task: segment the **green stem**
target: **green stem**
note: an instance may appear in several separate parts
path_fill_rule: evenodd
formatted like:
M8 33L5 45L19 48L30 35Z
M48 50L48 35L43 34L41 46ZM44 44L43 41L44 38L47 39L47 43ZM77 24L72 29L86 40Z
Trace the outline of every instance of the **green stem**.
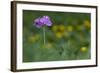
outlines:
M44 46L46 42L45 37L45 25L43 28L43 38Z

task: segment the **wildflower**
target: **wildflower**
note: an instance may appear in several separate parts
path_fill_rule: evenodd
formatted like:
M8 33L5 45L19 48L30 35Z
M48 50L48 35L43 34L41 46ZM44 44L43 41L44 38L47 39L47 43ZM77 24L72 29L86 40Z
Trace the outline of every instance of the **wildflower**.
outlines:
M52 23L49 16L42 16L44 17L40 17L34 20L34 23L37 28L40 28L46 25L47 26L52 26Z
M90 29L91 26L89 21L87 20L85 20L84 23L85 27L89 29Z
M57 25L59 26L55 25L52 27L52 29L54 32L56 37L58 38L62 38L63 37L65 33L65 29L64 25Z
M52 29L54 32L58 31L62 31L62 33L65 29L64 25L57 25L59 26L55 25L52 27Z
M63 37L63 33L61 32L56 32L55 34L57 38L62 38Z
M52 23L49 16L43 16L36 19L34 20L34 23L37 28L40 28L43 27L43 39L44 39L44 45L47 42L45 41L45 26L52 26ZM43 26L44 26L44 27Z
M59 30L63 32L65 29L64 25L59 25Z
M67 26L67 31L72 32L73 31L73 27L71 26Z
M87 47L83 47L79 50L82 52L86 52L87 51Z

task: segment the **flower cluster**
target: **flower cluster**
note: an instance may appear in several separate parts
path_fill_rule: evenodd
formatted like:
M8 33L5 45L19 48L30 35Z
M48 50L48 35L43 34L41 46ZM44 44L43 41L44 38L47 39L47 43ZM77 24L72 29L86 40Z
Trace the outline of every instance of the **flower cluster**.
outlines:
M34 23L37 28L40 28L46 25L47 26L52 26L52 23L49 16L42 16L44 17L40 17L34 20Z
M58 38L62 38L65 32L65 28L64 25L54 25L52 28L53 32L54 32L56 37Z

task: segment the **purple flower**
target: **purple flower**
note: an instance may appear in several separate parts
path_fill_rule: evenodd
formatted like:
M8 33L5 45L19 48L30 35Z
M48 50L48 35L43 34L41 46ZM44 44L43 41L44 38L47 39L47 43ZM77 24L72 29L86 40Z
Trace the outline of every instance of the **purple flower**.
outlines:
M42 16L44 17L40 17L34 20L35 26L39 28L46 25L47 26L52 26L52 23L49 16Z

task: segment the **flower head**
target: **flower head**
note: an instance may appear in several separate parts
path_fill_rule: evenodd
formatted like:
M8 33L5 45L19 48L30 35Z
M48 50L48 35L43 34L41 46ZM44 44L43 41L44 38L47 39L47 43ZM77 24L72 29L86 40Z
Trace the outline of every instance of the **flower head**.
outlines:
M64 25L60 24L61 25L54 25L52 28L52 29L54 32L56 37L58 38L62 38L63 37L65 33L65 29Z
M81 50L81 52L86 52L88 48L87 47L83 47L79 50Z
M34 20L34 23L36 27L40 28L45 25L48 26L52 26L52 23L49 16L42 16L44 17L40 17Z
M85 19L84 24L87 29L90 29L91 28L91 24L90 21L86 20Z

